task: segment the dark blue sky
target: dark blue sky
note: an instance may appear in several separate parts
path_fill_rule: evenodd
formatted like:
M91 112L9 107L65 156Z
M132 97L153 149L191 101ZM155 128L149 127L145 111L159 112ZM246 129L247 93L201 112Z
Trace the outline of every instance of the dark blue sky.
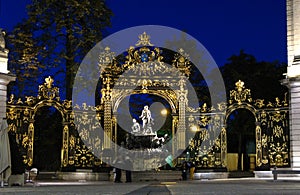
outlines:
M150 24L157 25L163 25L179 29L185 31L202 43L211 54L216 61L218 65L223 65L231 55L236 54L242 49L247 53L254 55L260 61L271 61L278 60L282 62L287 62L286 51L286 11L285 0L187 0L183 1L173 0L174 1L160 0L143 1L137 0L123 0L119 1L113 0L107 0L107 3L114 13L112 20L112 27L108 32L112 32L139 25L146 25ZM26 15L25 5L31 2L29 0L0 0L1 7L0 18L0 27L11 30L15 24L21 21Z

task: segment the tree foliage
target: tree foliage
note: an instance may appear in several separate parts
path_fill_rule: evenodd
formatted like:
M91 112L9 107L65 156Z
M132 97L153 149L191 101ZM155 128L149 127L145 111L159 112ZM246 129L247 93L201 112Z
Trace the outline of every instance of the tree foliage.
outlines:
M72 89L73 81L81 61L88 51L98 42L103 38L104 28L110 26L110 18L112 14L111 10L107 7L104 0L37 0L32 0L32 4L27 7L28 11L28 18L16 26L10 36L10 50L12 50L10 67L11 71L17 75L18 88L25 79L34 80L41 77L49 76L45 74L55 75L56 78L60 78L60 88L65 90L67 100L72 98Z
M189 38L185 32L183 32L177 37L175 36L165 42L165 47L177 53L181 48L185 48L184 53L189 60L191 60L191 74L189 77L189 81L192 85L194 89L197 94L199 101L199 105L202 105L204 102L210 104L210 95L208 90L209 86L213 81L213 79L209 80L205 80L203 75L206 75L206 79L213 78L213 71L210 65L211 62L207 58L205 50L201 50L198 46L195 40ZM201 65L201 71L197 68ZM197 106L196 104L192 106Z
M238 55L232 55L228 60L226 64L220 68L222 73L225 84L227 90L227 94L229 94L229 91L235 88L235 83L239 80L244 81L246 88L251 89L252 99L264 99L268 101L274 101L276 97L283 98L285 93L287 92L287 88L285 86L281 85L280 81L285 77L283 75L286 71L286 64L276 61L272 62L268 62L264 61L258 62L254 56L246 53L242 49Z

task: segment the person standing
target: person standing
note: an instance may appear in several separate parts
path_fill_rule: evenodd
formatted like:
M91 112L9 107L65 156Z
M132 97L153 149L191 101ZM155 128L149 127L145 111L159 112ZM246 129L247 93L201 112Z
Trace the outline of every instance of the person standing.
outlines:
M127 155L125 158L126 168L126 172L125 170L126 174L126 183L132 182L131 169L132 171L133 165L131 160Z
M181 168L182 168L182 180L187 180L187 175L188 165L186 161L184 161Z
M123 164L122 155L119 156L118 155L114 162L114 182L117 183L121 183L122 170L120 168L122 165Z

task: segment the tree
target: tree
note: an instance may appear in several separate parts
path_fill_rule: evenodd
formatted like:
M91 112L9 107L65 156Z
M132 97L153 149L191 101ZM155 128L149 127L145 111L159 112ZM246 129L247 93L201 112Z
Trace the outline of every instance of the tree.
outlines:
M37 78L45 68L37 59L38 53L41 48L37 47L35 41L32 37L32 29L31 31L32 26L30 25L19 24L15 28L12 35L11 33L8 37L8 47L10 48L9 59L9 70L16 75L16 82L11 82L8 88L10 91L8 92L13 92L17 97L21 97L27 94L34 94L34 87L37 91L37 86L32 86L32 84L37 83Z
M64 89L65 87L66 98L71 100L72 94L72 88L75 76L81 61L86 54L95 44L101 40L103 36L104 28L110 25L110 18L112 14L111 10L106 6L104 0L66 0L62 1L58 0L32 0L32 4L27 7L28 11L28 18L25 20L14 29L10 37L10 50L15 51L12 55L13 61L11 67L13 73L17 74L18 82L20 82L21 75L36 69L39 77L48 76L43 74L49 74L49 71L57 77L66 79L59 80ZM19 71L15 68L20 62L24 67L25 72ZM38 76L34 74L27 77L35 77ZM15 49L19 46L20 49Z
M258 62L254 56L246 53L242 49L238 55L232 55L228 60L226 64L220 68L222 73L228 95L230 90L235 88L235 82L241 80L245 82L245 86L249 89L251 89L251 94L254 99L264 99L268 101L274 101L276 97L283 97L287 90L285 86L281 85L280 81L285 77L283 75L286 71L286 64L277 61L271 62L266 62L264 61Z
M199 103L199 105L206 103L210 104L210 100L209 96L210 96L208 88L210 84L211 84L213 80L209 80L209 81L204 79L203 74L209 77L211 76L213 71L209 65L211 62L206 59L205 54L206 51L202 50L199 49L196 41L192 39L189 38L185 32L182 32L178 37L174 36L173 39L169 40L166 41L165 46L166 48L170 49L175 52L178 52L180 48L185 48L184 54L186 54L186 56L190 61L191 59L191 74L189 77L189 81L192 85L197 94ZM198 68L199 64L202 67L201 72ZM195 106L199 106L197 105L192 105ZM169 55L172 56L174 55Z

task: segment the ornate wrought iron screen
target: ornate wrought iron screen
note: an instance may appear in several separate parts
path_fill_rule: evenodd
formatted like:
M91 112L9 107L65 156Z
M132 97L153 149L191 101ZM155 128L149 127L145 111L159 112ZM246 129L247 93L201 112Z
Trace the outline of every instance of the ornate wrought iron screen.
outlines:
M59 89L53 85L54 80L50 77L46 78L44 84L40 85L37 97L29 96L26 100L16 99L12 94L8 102L7 111L7 117L10 132L15 138L20 147L20 151L23 157L23 162L29 167L33 166L34 149L35 115L38 109L45 106L52 107L58 110L62 117L62 123L61 132L62 136L61 161L61 167L66 170L73 170L77 168L95 168L107 165L100 159L114 157L104 152L108 150L116 151L114 147L110 145L111 141L117 142L118 120L117 110L121 100L132 94L152 94L162 97L170 104L172 113L172 134L177 136L173 138L172 153L185 150L185 143L189 142L189 150L192 154L192 159L196 164L198 168L226 168L228 164L227 157L227 141L226 120L233 111L241 108L249 110L255 118L255 150L256 155L255 166L259 169L268 169L272 166L289 166L289 139L288 104L286 95L283 100L275 97L275 102L266 102L262 99L252 100L250 89L246 89L243 81L237 81L235 89L230 91L230 98L228 102L220 102L217 108L208 107L206 103L197 108L190 107L187 100L188 92L186 88L186 79L191 73L191 65L184 51L180 50L172 56L171 67L165 64L161 49L153 46L150 42L149 36L144 32L135 47L130 47L125 55L123 63L120 63L108 47L99 57L101 64L109 64L101 76L101 98L97 107L92 107L85 104L81 105L72 105L72 101L66 100L62 101L59 96ZM196 136L190 140L186 140L186 134L190 131L197 131ZM130 72L130 78L124 78L120 75L126 70ZM96 133L102 125L104 130L101 135ZM153 72L162 72L161 77L156 77ZM73 117L75 111L79 114L77 118ZM131 86L139 86L132 90ZM98 153L93 155L92 151ZM104 132L108 136L103 136Z

